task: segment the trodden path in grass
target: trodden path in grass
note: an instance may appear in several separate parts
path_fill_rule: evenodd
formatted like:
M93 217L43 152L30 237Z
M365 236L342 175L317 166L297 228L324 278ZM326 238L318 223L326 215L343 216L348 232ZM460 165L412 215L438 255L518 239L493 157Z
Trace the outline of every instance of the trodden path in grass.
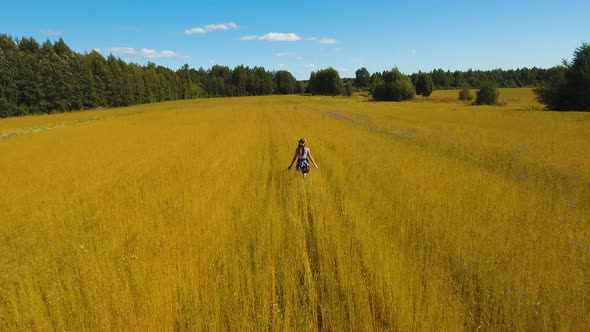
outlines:
M588 189L590 157L584 135L590 124L584 115L547 113L473 107L450 103L374 104L352 99L289 96L200 100L140 106L146 112L124 109L130 116L108 118L0 139L0 169L2 194L0 198L0 327L4 330L41 329L151 329L276 330L473 330L580 329L590 324L590 257ZM305 181L295 172L286 170L299 138L305 136L321 169L313 169ZM523 144L527 146L527 153L517 153ZM25 123L11 127L34 127Z

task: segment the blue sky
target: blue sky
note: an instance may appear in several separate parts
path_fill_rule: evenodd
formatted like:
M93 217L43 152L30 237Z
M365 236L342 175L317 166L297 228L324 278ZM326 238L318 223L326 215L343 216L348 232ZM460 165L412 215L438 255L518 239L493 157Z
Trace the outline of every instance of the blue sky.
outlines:
M31 36L40 41L62 37L74 50L85 53L97 48L105 55L112 53L126 60L143 64L149 61L175 69L187 63L192 67L210 68L214 63L233 67L237 65L262 66L270 70L288 69L299 79L308 79L310 71L333 66L345 77L353 77L356 69L366 67L372 72L398 67L403 72L429 71L435 68L455 70L531 67L550 67L570 58L575 48L590 40L590 1L434 1L271 1L147 1L130 3L125 1L79 1L11 1L3 4L0 14L0 32L16 37Z

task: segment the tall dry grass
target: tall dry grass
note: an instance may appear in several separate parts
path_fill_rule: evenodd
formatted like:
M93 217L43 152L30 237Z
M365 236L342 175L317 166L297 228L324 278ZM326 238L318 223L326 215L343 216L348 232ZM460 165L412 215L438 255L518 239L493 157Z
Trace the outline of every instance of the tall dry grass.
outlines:
M0 145L0 330L144 330L148 329L272 330L584 330L590 323L590 174L589 115L577 113L551 113L531 111L530 90L508 90L515 102L502 107L477 107L435 98L404 103L371 103L359 99L290 96L195 100L134 107L119 110L2 120ZM320 167L305 180L286 169L300 136L305 136Z

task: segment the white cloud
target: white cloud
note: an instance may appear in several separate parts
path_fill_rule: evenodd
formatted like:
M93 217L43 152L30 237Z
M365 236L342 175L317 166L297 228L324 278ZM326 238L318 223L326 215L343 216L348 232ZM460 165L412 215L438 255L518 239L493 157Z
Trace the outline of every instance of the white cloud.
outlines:
M273 54L278 57L282 57L291 58L300 61L304 59L304 57L295 53L291 52L281 52Z
M309 37L304 39L307 41L318 42L318 43L323 44L336 44L337 42L338 41L334 38L321 38L313 37Z
M335 69L339 71L340 72L348 72L351 70L347 68L336 67Z
M114 47L108 49L108 52L113 54L114 55L134 55L136 54L136 50L134 48L122 47Z
M306 68L312 68L316 66L313 64L306 64L302 66Z
M258 39L258 36L254 35L247 35L249 36L244 36L240 38L240 40L245 41L255 40Z
M94 48L93 51L95 51L99 53L102 53L102 50L99 48Z
M48 36L58 36L62 34L61 31L54 30L50 29L44 29L40 32Z
M280 57L291 57L296 56L296 54L292 52L278 52L280 53L275 53L275 56Z
M161 56L164 57L177 57L177 54L173 51L168 50L164 50L160 52Z
M337 40L333 38L321 38L320 40L319 38L319 43L324 44L336 44L337 42Z
M205 29L203 28L195 27L197 28L186 29L184 32L184 34L188 35L193 34L201 34L206 33Z
M188 35L197 34L203 34L215 31L222 30L233 30L238 28L237 24L233 22L228 22L230 23L214 24L210 24L203 27L196 27L189 29L184 30L184 34Z
M282 33L272 32L265 35L260 36L256 35L251 35L242 37L241 40L244 41L256 40L273 42L278 41L282 41L291 42L298 41L302 39L301 37L294 33Z
M240 40L245 41L257 40L262 41L286 41L291 42L298 41L302 40L307 41L317 42L321 44L336 44L337 40L334 38L326 38L306 37L302 37L294 33L282 33L272 32L265 35L249 35L241 37ZM281 56L285 55L278 55L284 53L278 53L274 55Z
M114 47L108 49L107 52L117 56L130 57L145 58L149 59L162 58L179 58L183 56L173 51L169 50L165 50L159 51L153 49L141 48L143 49L138 49L126 47Z
M291 42L301 40L301 37L294 33L276 33L272 32L260 37L259 36L259 40L266 41L286 41Z

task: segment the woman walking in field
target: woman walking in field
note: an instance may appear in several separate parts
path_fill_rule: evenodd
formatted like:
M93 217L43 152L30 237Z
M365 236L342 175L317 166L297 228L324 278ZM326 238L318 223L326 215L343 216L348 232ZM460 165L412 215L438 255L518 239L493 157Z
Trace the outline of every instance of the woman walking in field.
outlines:
M292 161L288 168L290 170L293 164L297 159L297 170L303 175L304 179L310 170L310 167L308 157L317 169L318 167L311 154L310 148L305 147L306 141L303 137L299 141L298 146L296 150Z

